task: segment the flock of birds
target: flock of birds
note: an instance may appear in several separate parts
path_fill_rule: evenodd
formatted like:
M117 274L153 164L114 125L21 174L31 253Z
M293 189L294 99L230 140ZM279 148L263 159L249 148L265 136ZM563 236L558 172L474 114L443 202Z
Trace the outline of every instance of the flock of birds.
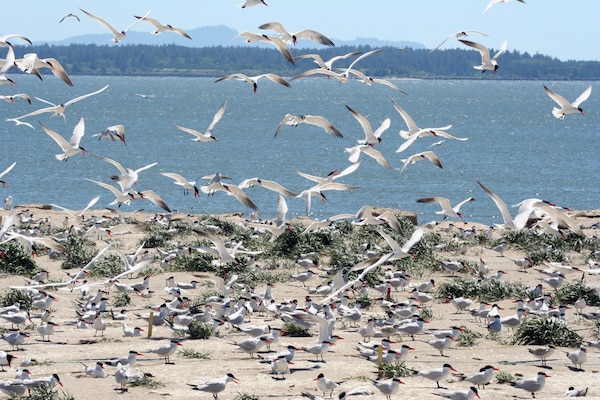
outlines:
M308 352L320 362L340 337L333 331L340 320L357 329L363 340L357 346L357 356L374 363L381 358L389 362L406 361L412 347L406 344L398 349L391 348L393 336L413 337L426 333L425 320L415 314L420 306L433 300L434 281L417 284L401 271L387 271L380 287L359 287L364 276L376 268L411 255L410 250L423 236L425 227L420 225L406 243L398 243L381 229L379 233L392 250L383 255L369 258L351 269L360 275L351 281L340 270L329 284L316 286L309 294L323 297L318 302L307 298L303 308L296 302L275 302L270 285L260 294L236 284L234 276L229 282L217 281L220 295L204 300L204 311L190 307L182 297L182 292L195 290L199 282L183 283L169 277L164 290L174 297L156 307L156 315L135 315L150 325L165 326L176 332L184 332L192 321L198 320L215 325L228 324L234 329L251 337L230 343L235 348L252 356L278 342L282 330L268 325L250 325L246 321L251 313L261 314L307 329L318 327L318 337L315 344L289 347L273 356L261 357L259 362L268 363L276 378L291 373L290 367L296 350ZM347 104L347 110L361 126L365 136L354 146L347 149L349 166L323 178L297 171L303 177L313 182L313 186L300 192L291 191L275 181L258 178L246 179L237 185L226 183L220 172L191 181L176 173L162 172L186 192L212 194L222 192L233 196L255 212L258 208L243 189L259 185L278 194L278 215L275 221L247 223L252 230L270 232L272 241L288 228L286 197L302 198L309 215L313 197L325 200L327 190L352 190L358 187L335 181L352 173L362 164L361 156L372 158L384 168L393 168L377 149L391 122L388 117L375 130L366 117ZM153 260L141 257L142 247L131 257L119 253L126 267L124 272L102 282L80 284L86 270L109 249L109 244L67 282L47 284L47 273L32 278L33 284L17 288L30 291L34 297L33 307L41 312L36 329L44 341L50 341L55 325L51 312L57 298L43 289L57 285L82 294L77 302L71 303L77 312L75 324L82 329L90 327L102 336L108 325L102 314L108 311L106 294L110 288L145 298L153 296L149 289L150 274L134 285L118 281L147 267ZM328 47L334 45L329 37L310 29L289 33L281 23L273 22L258 26L275 34L243 32L233 39L244 38L247 43L262 42L272 44L291 64L302 58L312 58L317 66L289 80L321 75L344 82L355 79L367 85L381 84L404 94L404 90L387 80L372 77L355 68L364 57L375 57L382 49L344 54L325 61L315 53L294 58L288 46L303 38ZM502 229L523 229L532 213L541 220L537 228L544 234L560 234L565 228L581 236L582 230L569 214L569 209L535 198L523 200L514 219L501 198L480 182L482 190L493 200L503 217ZM177 216L154 190L138 190L139 174L155 166L156 162L134 169L104 156L94 155L119 170L109 178L118 185L87 179L115 195L111 205L128 204L138 197L150 200L167 213L153 221L159 225ZM485 321L485 328L491 332L514 329L528 313L546 314L561 319L561 312L548 307L549 298L541 293L520 305L516 315L500 317L499 307L482 304L478 309L470 299L448 299L458 312L469 310L474 317ZM71 79L58 60L31 53L15 59L13 39L31 42L24 34L8 34L0 37L0 47L8 49L0 71L0 84L15 84L6 74L13 68L42 79L41 69L47 68L67 85L73 86ZM371 296L374 290L383 297L390 289L411 287L410 296L405 304L379 299L381 310L388 318L380 319L348 304L351 291L363 290ZM99 360L93 365L84 365L84 375L105 379L107 364L115 367L114 377L122 392L127 381L144 373L135 372L137 351L131 350L125 357ZM405 140L397 150L400 154L422 136L462 142L469 139L454 136L447 132L451 126L421 128L393 98L393 106L408 127L399 134ZM399 225L394 216L366 206L354 213L338 215L312 224L303 233L328 228L335 220L348 219L358 225L385 224L398 233ZM236 261L236 254L253 254L237 243L225 243L215 231L203 225L194 231L214 246L199 246L193 250L210 253L220 265ZM88 151L80 145L85 132L85 121L81 116L69 140L40 122L40 127L60 148L56 160L65 160ZM37 237L12 229L17 213L4 217L0 235L0 245L17 239L33 251L35 243L59 252L64 251L58 240ZM184 30L149 17L150 10L120 31L98 16L80 8L83 14L106 27L114 36L115 44L124 40L129 29L141 22L150 23L155 29L152 33L172 32L191 39ZM486 35L478 31L460 31L449 36L432 51L436 50L452 37L481 54L481 64L474 69L496 73L499 58L507 49L507 40L492 57L488 48L470 40L460 39L471 34ZM465 390L436 392L441 396L456 400L470 400L481 397L478 390L492 381L496 367L487 364L477 373L461 377L472 386ZM16 304L0 310L0 318L18 327L16 332L2 336L16 352L29 336L18 328L31 320L31 315ZM13 380L0 381L0 391L20 395L35 386L62 384L57 374L33 379L26 368ZM48 106L6 121L35 128L26 119L43 113L62 117L70 105L101 94L107 86L59 104L35 97ZM288 114L278 123L275 138L288 126L307 124L317 126L333 137L342 137L341 133L325 116ZM583 112L581 105L591 94L591 85L572 103L544 86L545 92L558 105L551 113L557 118ZM192 135L195 142L218 142L212 131L226 114L227 101L223 101L205 132L178 125L178 129ZM435 332L435 338L425 342L443 356L461 333L460 326ZM220 77L215 82L236 79L250 84L256 93L261 78L289 87L289 81L271 72L249 77L241 72ZM447 218L461 218L460 208L474 199L470 197L453 206L447 198L438 196L418 199L422 203L437 203L442 209L437 213ZM232 372L222 378L192 385L193 389L210 393L216 398L230 382L239 381ZM415 375L436 382L437 388L455 369L447 362L439 368L415 370ZM550 265L544 283L555 289L561 285L567 273L581 270L561 265ZM295 260L305 271L291 277L304 285L319 274L310 254ZM533 378L515 381L514 386L534 395L543 389L548 374L542 370ZM441 169L442 162L432 149L403 158L400 174L419 161L428 160ZM399 393L402 380L396 378L388 380L373 380L373 387L387 398ZM124 125L113 125L94 136L126 144ZM172 339L167 344L147 350L169 362L182 342ZM315 379L319 394L331 396L340 385L321 373ZM142 336L142 328L129 326L127 312L112 316L122 323L124 337ZM586 347L566 353L570 362L580 370L586 361ZM555 350L550 347L530 349L531 354L545 363ZM339 397L374 393L369 386L339 392ZM30 95L20 93L1 96L7 103L22 99L32 104ZM118 231L116 227L106 228L94 219L87 227L112 234ZM502 279L501 270L492 278L482 260L479 273L485 279ZM14 162L0 173L0 184L7 186L7 175L16 166ZM0 365L10 366L14 355L0 351ZM69 212L83 225L82 215L100 199L96 196L79 215ZM583 396L588 389L569 388L565 396ZM333 63L356 57L347 68L334 68ZM457 262L442 265L453 273L465 267ZM246 0L240 8L267 4L261 0ZM244 294L237 299L228 298L234 288ZM81 20L76 14L68 13L60 22L70 18ZM484 12L496 4L507 0L492 0ZM503 256L505 244L493 249ZM305 391L304 396L315 399L320 397ZM4 202L7 209L12 206L10 197ZM523 269L527 268L527 260L519 260ZM164 261L178 254L164 254ZM598 347L597 342L590 342L589 347ZM376 346L373 337L382 339Z

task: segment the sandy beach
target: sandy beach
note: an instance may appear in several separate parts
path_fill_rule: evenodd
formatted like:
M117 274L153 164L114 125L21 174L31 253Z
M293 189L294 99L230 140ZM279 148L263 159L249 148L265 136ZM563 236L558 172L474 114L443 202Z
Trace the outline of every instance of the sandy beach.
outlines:
M0 380L13 379L16 371L27 367L34 378L57 373L63 385L60 389L78 399L184 399L211 398L212 394L193 390L189 384L197 384L232 372L240 384L230 383L218 398L300 398L303 391L319 396L314 379L321 373L340 384L333 392L333 398L338 398L339 393L359 387L368 388L374 394L355 397L378 399L386 398L369 380L377 378L377 365L359 356L356 346L361 339L358 331L370 317L379 318L386 316L378 304L362 311L361 321L355 326L343 320L336 323L335 333L343 337L323 355L325 362L315 362L315 355L298 350L290 368L292 373L283 379L275 379L269 364L238 350L234 342L250 337L227 323L217 328L218 334L206 340L192 340L178 336L166 325L154 326L151 337L147 337L147 323L135 314L145 314L173 297L164 290L166 279L174 275L176 281L187 282L195 278L200 281L198 288L186 290L183 295L194 301L212 289L205 282L212 278L208 273L197 279L189 273L171 271L157 248L150 248L148 257L152 257L150 284L151 297L131 295L132 305L126 306L128 317L125 323L129 326L139 326L145 330L141 337L123 337L122 321L113 321L108 312L102 315L108 325L102 335L91 328L77 329L74 301L80 300L80 291L63 288L51 291L59 300L51 305L52 320L59 325L46 343L30 322L23 330L30 333L20 351L13 351L8 343L0 340L0 349L16 356L11 365L0 373ZM460 380L460 376L472 375L488 364L516 377L533 378L540 370L550 375L543 390L534 397L542 399L561 398L569 386L589 389L587 397L600 397L595 378L600 366L598 348L589 348L581 371L575 370L565 353L576 349L558 347L544 368L526 349L540 346L507 344L513 333L503 328L498 340L488 339L487 323L480 323L468 312L457 313L452 305L438 298L425 304L431 311L430 321L413 341L408 335L395 335L393 349L407 343L411 348L405 366L416 371L440 367L447 362L457 371L439 383L447 389L438 389L435 382L418 376L402 377L401 391L392 398L429 398L454 390L467 390L471 384ZM512 261L524 257L524 252L509 245L503 256L486 246L469 246L464 252L436 250L436 257L447 260L462 260L476 264L483 258L493 274L500 270L507 272L501 279L534 287L548 277L537 270L547 268L540 264L524 272ZM115 367L106 366L107 378L91 378L84 373L84 365L92 365L97 361L126 355L131 349L143 353L133 371L151 374L161 384L155 388L129 386L123 394L115 380ZM454 324L483 334L474 347L458 347L454 342L442 355L427 342L435 338L430 333L437 329L447 329ZM307 287L296 281L276 283L272 297L278 302L295 299L302 308L309 289L326 282L327 257L323 256L324 263L318 267L319 275L308 280ZM145 232L97 236L90 235L100 251L108 242L126 254L132 254L144 238ZM184 358L180 352L172 357L173 363L166 365L162 357L147 351L169 342L176 337L183 345L179 350L196 351L207 355L207 359ZM493 381L478 393L482 399L532 398L529 392ZM597 324L576 315L573 307L566 311L568 326L588 341L598 340ZM61 270L62 259L53 259L43 252L33 259L40 270L49 270L51 282L68 281L66 272L75 273L78 269ZM299 347L315 344L317 329L311 327L312 337L283 337L271 345L272 353L259 352L264 357L291 345ZM58 232L67 213L55 210L30 208L37 223L46 219ZM587 237L595 237L597 231L593 226L600 221L599 213L590 212L575 218ZM426 229L426 234L437 232L444 238L451 236L445 231L451 222L458 228L488 228L479 224L448 220ZM270 315L246 314L245 324L282 327L285 322ZM434 279L437 288L454 277L448 272L441 271L411 278L409 286ZM567 253L571 266L588 270L589 251ZM12 286L25 285L28 280L23 276L2 276L2 295ZM163 250L170 250L200 239L175 235ZM503 317L516 313L514 298L498 301ZM395 302L406 301L410 295L407 289L391 289L391 297ZM122 212L123 221L129 216L146 225L154 215ZM585 274L585 286L600 287L599 275ZM141 282L143 270L130 277L124 277L118 280L129 284ZM566 274L566 282L581 279L582 272ZM31 310L33 324L40 324L40 310ZM112 306L117 290L112 286L108 309L121 310ZM235 223L243 222L243 216L224 217ZM89 277L89 283L100 282L108 278ZM266 285L262 283L255 288L256 293L263 293ZM303 272L303 268L297 265L287 273ZM0 320L8 334L12 324ZM313 293L312 297L317 303L324 297ZM594 312L598 308L587 306L583 312ZM2 210L0 214L5 219L12 211ZM89 214L101 215L103 210L95 210ZM256 264L267 265L267 260L261 259ZM370 295L375 298L380 293L370 290ZM104 255L117 254L113 248ZM471 276L461 271L460 276ZM190 222L198 219L190 216ZM546 286L548 294L553 290Z

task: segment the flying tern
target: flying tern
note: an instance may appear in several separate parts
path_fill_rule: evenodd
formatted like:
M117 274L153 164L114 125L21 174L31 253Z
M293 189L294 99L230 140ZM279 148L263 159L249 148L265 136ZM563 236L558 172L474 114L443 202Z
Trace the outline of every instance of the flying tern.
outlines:
M187 133L194 135L196 137L193 140L200 142L207 142L218 141L218 139L212 135L212 131L223 116L225 112L227 105L227 100L225 100L215 114L210 124L204 133L198 131L190 128L186 128L178 125L175 125L177 128Z
M142 19L146 17L150 14L150 9L142 18L136 17L137 19L122 31L118 31L111 25L103 19L80 8L80 10L91 18L95 20L101 24L111 32L114 36L112 40L113 42L117 43L121 41L125 38L127 31L138 23L142 21Z

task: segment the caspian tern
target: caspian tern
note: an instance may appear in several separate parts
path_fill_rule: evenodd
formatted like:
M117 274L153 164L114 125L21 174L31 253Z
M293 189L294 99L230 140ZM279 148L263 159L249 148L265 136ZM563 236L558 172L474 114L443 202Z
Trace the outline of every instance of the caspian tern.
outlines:
M70 18L74 18L79 22L80 22L80 18L75 14L71 13L69 13L65 15L59 20L59 23L61 23L67 18L72 17Z
M25 99L30 105L31 103L31 99L29 95L22 93L18 93L20 94L8 95L2 95L0 96L0 100L3 100L7 102L13 102L16 100L14 99L20 98Z
M79 96L64 103L57 105L41 98L35 97L38 100L51 105L50 107L46 107L32 112L16 118L12 120L19 120L30 116L37 115L44 113L53 113L53 116L59 115L66 119L64 112L68 106L77 102L85 99L92 96L100 93L107 89L109 85L107 85L102 88L94 92Z
M287 87L291 87L289 83L284 79L278 75L272 73L268 73L255 76L248 76L244 74L240 73L234 73L225 76L216 80L215 82L218 82L235 78L239 80L245 81L253 85L253 90L256 94L258 81L262 78L266 78L274 82L282 85Z
M372 381L374 386L385 396L387 400L391 400L392 395L398 393L400 389L399 385L404 383L397 376L388 381Z
M295 61L297 59L312 58L315 63L321 68L331 71L333 67L333 63L339 60L348 58L359 55L363 52L360 51L354 51L343 55L335 56L331 58L324 62L319 54L305 54L298 56L294 57Z
M592 87L591 85L585 90L580 95L573 103L568 102L565 98L551 91L548 87L544 85L544 89L547 95L558 104L561 108L553 107L552 113L557 119L563 120L566 114L570 114L579 113L584 116L584 113L580 105L582 103L590 97L592 91Z
M258 185L263 187L269 190L274 191L282 195L294 197L298 196L298 193L290 190L286 188L277 182L271 180L267 180L259 178L249 178L244 180L237 185L240 189L244 189Z
M274 45L279 52L292 64L295 64L294 59L289 49L286 45L284 41L278 37L265 35L266 34L258 34L250 32L243 31L231 40L231 42L235 41L237 38L244 37L246 38L245 43L250 43L261 42L268 43Z
M56 159L62 161L62 160L67 161L70 157L80 153L85 155L87 152L84 148L80 146L80 141L85 132L85 124L82 116L79 121L74 127L72 136L68 142L59 134L46 126L40 122L40 125L45 133L51 137L61 148L63 153L55 155Z
M500 211L504 222L503 224L496 224L496 226L501 227L507 229L514 229L515 225L512 217L508 208L503 200L497 195L488 188L478 181L477 180L478 185L489 195L496 205Z
M383 51L383 49L376 49L362 54L358 57L351 63L349 67L346 68L336 69L341 72L337 72L324 68L318 68L305 71L290 79L293 80L304 77L316 74L323 74L331 77L335 77L338 81L342 83L346 83L350 78L351 73L354 71L353 66L359 61L365 58Z
M375 149L371 145L365 144L360 144L350 148L346 148L345 151L349 153L348 161L352 163L357 163L359 160L361 154L365 154L374 159L381 165L386 168L392 168L391 164L386 160L382 153Z
M41 58L35 53L28 53L23 56L23 58L15 60L15 65L23 72L36 75L42 81L42 77L39 70L43 68L48 68L56 77L60 79L68 85L73 87L73 84L68 74L59 61L54 58Z
M12 87L15 83L14 81L6 76L6 74L10 68L12 68L15 64L15 55L13 47L9 44L6 57L3 64L0 69L0 84L10 84Z
M210 181L208 185L200 187L200 190L204 193L211 195L218 191L223 191L230 195L234 196L239 201L246 206L256 211L258 208L250 198L246 194L242 189L234 185L224 184L220 181L222 177L220 173L216 173Z
M450 35L443 40L440 44L430 51L431 52L438 50L447 40L453 37L458 38L465 37L469 35L467 34L473 33L485 36L489 36L488 35L482 32L475 30L462 30L464 31L459 31Z
M459 41L466 45L474 48L479 51L482 61L481 65L475 66L473 68L484 72L488 70L493 71L495 74L499 66L497 61L500 56L506 52L507 48L507 40L505 39L498 50L492 58L490 58L490 52L488 48L478 43L466 40L459 39Z
M417 375L431 380L436 381L437 387L441 388L439 381L449 376L451 371L457 372L450 364L446 363L440 368L435 368L427 370L418 371Z
M150 201L157 206L170 213L172 211L166 203L155 191L151 190L145 190L143 191L138 191L137 193L140 197L141 199L145 199Z
M535 393L540 391L544 388L546 381L546 377L551 377L544 372L540 370L537 374L536 378L521 379L511 383L514 387L522 389L532 394L532 397L535 398Z
M175 125L177 128L196 137L194 140L200 142L207 142L218 141L218 139L212 135L212 131L223 116L225 112L227 104L227 100L226 99L215 114L210 124L204 133L198 131L190 128L186 128L178 125Z
M325 118L321 116L305 115L298 115L286 114L282 120L279 124L276 130L274 137L278 137L277 136L280 130L283 125L290 125L294 127L298 126L299 124L304 123L318 126L324 129L326 133L336 137L343 137L342 133L330 122Z
M2 180L3 176L10 172L14 167L16 164L16 162L13 162L10 166L5 169L4 171L0 172L0 183L3 187L7 187L8 185L8 183L4 180Z
M227 383L232 382L239 383L239 381L233 374L229 373L222 378L216 379L211 380L197 385L189 384L188 385L194 387L192 389L207 392L213 394L214 399L218 399L218 394L226 389Z
M244 3L239 4L240 9L241 8L245 8L255 6L261 4L268 6L268 4L263 0L244 0Z
M153 353L159 355L165 359L165 364L175 364L170 361L170 356L174 354L177 350L178 346L184 346L180 342L175 340L171 340L168 344L151 349L146 352Z
M109 205L113 205L118 204L118 205L123 204L129 205L131 201L136 199L135 195L125 192L120 191L115 187L111 185L105 183L90 179L85 178L85 179L98 185L112 192L115 198Z
M80 8L79 9L91 18L95 20L101 24L111 32L115 36L111 40L116 43L117 43L124 39L128 30L130 29L138 23L142 21L142 19L146 17L150 14L150 9L142 18L136 17L137 19L125 29L119 32L116 29L103 19L88 12Z
M449 199L442 197L432 197L428 198L421 198L416 201L419 203L425 203L438 202L443 210L434 212L437 214L443 215L447 217L456 217L461 218L464 216L460 213L460 209L465 203L476 200L474 197L470 197L462 201L454 206L451 206Z
M174 173L161 172L160 175L166 176L175 180L174 184L183 187L185 196L190 190L194 192L194 197L198 197L199 193L199 190L196 184L200 178L193 181L189 181L182 176L178 174Z
M361 144L375 145L381 142L381 136L390 126L391 122L390 118L384 119L378 128L374 132L370 123L367 118L350 107L351 106L346 105L346 108L350 111L354 118L358 121L362 128L365 135L365 140L359 140L358 143Z
M280 38L285 42L291 42L295 45L298 39L307 39L320 44L328 46L335 46L333 42L328 38L324 35L316 31L310 29L306 29L295 33L291 33L286 30L281 23L277 22L264 23L257 28L267 30L272 30L277 33L281 35Z
M29 44L33 44L31 40L25 36L18 34L5 34L7 35L0 36L0 47L11 47L10 42L9 44L8 40L14 37L19 38L29 43Z
M429 160L434 164L441 169L443 168L442 164L437 155L432 151L427 151L423 152L414 154L407 158L400 160L404 163L400 170L400 174L402 175L404 171L409 164L413 164L419 161L425 160Z
M124 143L126 147L125 134L125 127L120 124L118 125L110 126L105 129L101 132L97 134L91 135L96 137L100 140L106 138L110 139L112 141L118 140Z
M77 212L55 204L50 204L52 207L57 208L66 212L72 216L76 221L82 221L84 220L85 212L96 204L100 197L101 196L97 196L90 200L89 202L86 206L85 208L78 212Z
M511 0L491 0L486 7L483 12L484 14L488 12L495 4L502 4L507 3ZM525 1L523 0L517 0L518 2L525 3Z
M192 39L185 31L181 29L168 24L164 25L155 19L146 17L133 16L137 19L151 23L156 29L151 34L157 35L163 32L170 31L178 34L188 39Z
M457 138L444 131L450 129L453 125L448 125L443 127L433 128L420 128L406 111L399 106L392 98L391 100L393 105L396 110L401 116L407 126L408 130L400 130L399 134L403 139L412 140L409 144L403 144L396 152L400 152L407 148L416 138L426 136L439 136L454 140L466 141L469 138Z
M119 184L121 188L122 193L128 192L138 181L139 177L139 173L156 165L157 162L152 163L139 168L133 171L131 168L125 168L118 162L107 157L100 156L94 155L98 158L111 164L116 167L119 171L121 175L115 175L111 176L111 179Z

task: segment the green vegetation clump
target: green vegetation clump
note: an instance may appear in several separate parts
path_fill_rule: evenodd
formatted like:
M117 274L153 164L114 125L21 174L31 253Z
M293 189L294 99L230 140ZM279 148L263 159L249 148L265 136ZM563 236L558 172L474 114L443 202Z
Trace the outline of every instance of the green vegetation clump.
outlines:
M529 345L551 345L563 347L579 347L583 341L583 337L575 332L562 322L556 319L545 316L531 316L524 319L518 327L517 327L512 339L511 344Z
M0 273L29 276L36 272L37 266L30 254L19 242L13 240L4 244L0 251L1 256L0 259Z
M64 260L60 268L64 269L81 268L90 262L97 253L96 245L92 240L82 237L74 235L69 235L63 244L68 250L65 261Z
M217 335L218 333L214 326L205 323L201 321L192 321L188 326L189 339L208 339L213 336Z
M474 347L477 343L477 339L482 338L483 334L479 332L466 328L460 334L456 340L456 341L460 347Z
M498 301L511 298L515 299L527 297L527 287L523 284L519 282L513 282L494 279L490 279L478 280L471 277L456 277L451 280L440 284L436 292L436 297L441 298L446 298L463 297L475 299L482 301Z
M387 379L397 377L406 377L414 375L414 371L410 368L407 367L405 362L396 362L392 363L383 363L380 376L380 379Z
M32 304L33 299L31 293L25 290L19 289L11 289L3 295L0 296L0 307L5 307L10 306L17 302L20 304L21 310L31 310Z
M555 292L556 299L559 304L567 304L572 305L580 298L584 298L588 306L593 306L597 307L600 306L600 296L592 291L594 289L586 286L579 281L570 281L562 284Z
M192 349L184 349L178 352L178 353L181 357L191 359L202 359L207 360L211 358L209 352L205 352Z

